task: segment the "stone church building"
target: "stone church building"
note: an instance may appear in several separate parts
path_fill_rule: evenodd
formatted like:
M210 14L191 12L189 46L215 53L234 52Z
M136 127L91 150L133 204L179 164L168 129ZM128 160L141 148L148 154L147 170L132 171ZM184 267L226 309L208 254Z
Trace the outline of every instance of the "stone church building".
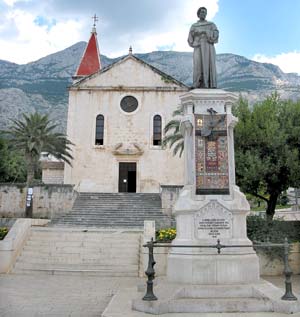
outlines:
M74 144L72 154L74 158L71 166L65 164L63 180L64 184L73 184L78 192L127 192L156 193L160 192L161 186L178 185L183 185L183 159L173 155L172 149L162 147L163 129L166 123L172 119L172 113L178 106L180 102L179 97L188 90L187 86L143 61L132 54L131 47L128 54L106 68L102 68L101 64L96 31L94 26L89 41L75 74L73 83L69 90L69 102L67 126L67 136Z

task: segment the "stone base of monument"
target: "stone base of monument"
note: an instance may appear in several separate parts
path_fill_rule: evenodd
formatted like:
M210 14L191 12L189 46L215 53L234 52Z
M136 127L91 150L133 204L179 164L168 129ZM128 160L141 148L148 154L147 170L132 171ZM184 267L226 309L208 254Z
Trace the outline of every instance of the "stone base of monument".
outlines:
M246 229L246 215L249 209L248 203L244 195L239 190L237 186L231 186L231 195L218 195L212 196L208 195L195 197L191 189L186 186L181 193L175 207L175 211L177 223L177 235L169 254L168 259L167 276L170 282L198 284L204 285L207 284L213 285L228 284L240 284L253 283L259 281L259 260L252 246L252 242L247 238ZM218 238L225 247L221 249L221 254L217 254L217 249L213 247L217 244Z
M183 256L181 255L171 254L168 259L170 264L168 267L168 276L173 282L205 285L236 284L241 284L252 283L259 280L258 272L257 268L258 264L258 260L256 254L242 254L235 255L231 254L215 255L217 254L187 255Z
M138 311L150 314L157 315L172 313L234 313L269 312L291 314L300 311L300 305L299 301L281 301L282 291L270 283L262 280L257 283L245 285L181 285L165 282L157 285L154 290L158 300L149 302L138 299L132 300L132 309Z

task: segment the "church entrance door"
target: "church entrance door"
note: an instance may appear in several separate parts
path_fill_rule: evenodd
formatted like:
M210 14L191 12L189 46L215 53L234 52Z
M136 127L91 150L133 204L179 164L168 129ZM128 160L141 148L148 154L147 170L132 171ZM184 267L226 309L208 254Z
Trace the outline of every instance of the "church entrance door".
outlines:
M120 162L119 165L119 192L136 192L136 163L126 162Z

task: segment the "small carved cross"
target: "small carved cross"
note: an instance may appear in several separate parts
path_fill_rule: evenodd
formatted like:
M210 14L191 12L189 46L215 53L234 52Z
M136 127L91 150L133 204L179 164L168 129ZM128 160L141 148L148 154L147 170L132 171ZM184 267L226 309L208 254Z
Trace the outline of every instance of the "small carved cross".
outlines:
M97 23L99 19L96 15L95 13L94 16L92 18L94 21L93 27L97 26L96 25L96 21Z

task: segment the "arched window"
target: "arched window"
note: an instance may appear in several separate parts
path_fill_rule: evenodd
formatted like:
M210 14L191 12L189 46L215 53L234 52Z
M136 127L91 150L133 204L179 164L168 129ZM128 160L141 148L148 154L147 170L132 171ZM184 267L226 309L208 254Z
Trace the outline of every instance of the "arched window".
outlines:
M102 115L98 115L96 118L96 126L95 141L95 145L103 145L104 135L104 116Z
M155 145L160 146L162 142L162 119L160 115L155 115L153 119L153 145Z

